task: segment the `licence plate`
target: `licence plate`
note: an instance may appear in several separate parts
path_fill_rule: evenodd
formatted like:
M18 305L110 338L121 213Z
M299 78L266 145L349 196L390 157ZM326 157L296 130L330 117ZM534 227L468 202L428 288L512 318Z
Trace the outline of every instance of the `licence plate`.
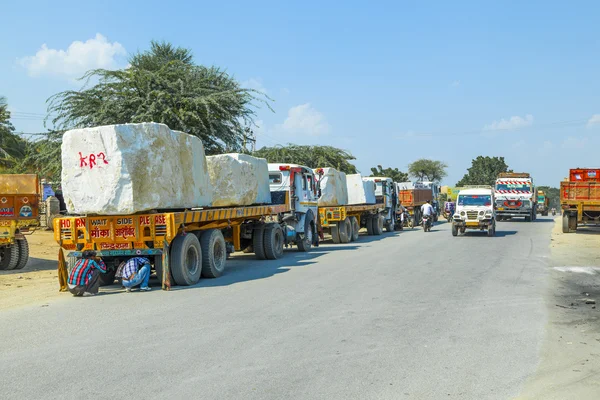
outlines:
M467 222L466 225L469 226L479 226L479 223L477 222Z
M505 209L502 207L498 207L497 210L503 211Z

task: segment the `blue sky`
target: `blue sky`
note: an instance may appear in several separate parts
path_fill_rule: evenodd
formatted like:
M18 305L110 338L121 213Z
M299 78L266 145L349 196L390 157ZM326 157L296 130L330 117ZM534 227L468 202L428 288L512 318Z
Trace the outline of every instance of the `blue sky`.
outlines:
M151 0L119 2L44 1L12 2L3 6L3 23L0 27L0 95L7 96L19 132L38 132L43 129L40 115L46 111L45 99L59 91L80 86L76 79L84 70L96 67L119 68L127 64L127 54L148 48L150 40L164 40L192 49L197 63L220 65L249 87L265 90L274 100L275 114L265 109L259 110L258 146L280 143L327 144L350 150L357 158L355 163L364 175L377 163L406 170L408 164L421 157L443 160L449 165L446 183L455 184L478 155L504 156L513 170L531 172L538 184L556 186L572 167L600 167L596 151L600 146L600 3L547 1L461 2L325 2L321 1L283 2L160 2Z

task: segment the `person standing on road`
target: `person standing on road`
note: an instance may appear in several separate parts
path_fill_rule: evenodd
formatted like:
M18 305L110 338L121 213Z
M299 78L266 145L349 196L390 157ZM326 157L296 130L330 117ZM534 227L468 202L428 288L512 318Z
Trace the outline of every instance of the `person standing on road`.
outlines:
M140 291L150 291L151 289L148 285L151 269L151 265L149 259L144 257L134 257L120 264L116 273L116 277L122 278L122 284L126 289L127 292L131 292L132 288L140 284Z
M423 204L421 208L421 212L422 216L429 216L431 224L433 225L433 221L434 221L433 217L434 211L433 207L430 203L430 200L427 200L425 204Z
M100 257L96 257L96 251L87 250L82 253L82 258L78 260L71 272L68 281L68 287L70 292L75 296L92 296L97 294L100 282L100 278L99 273L107 273L107 267Z

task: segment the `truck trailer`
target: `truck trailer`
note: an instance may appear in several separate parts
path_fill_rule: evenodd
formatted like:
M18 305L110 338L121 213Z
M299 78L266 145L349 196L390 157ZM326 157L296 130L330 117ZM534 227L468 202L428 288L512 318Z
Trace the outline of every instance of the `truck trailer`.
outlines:
M571 169L569 179L560 183L560 201L563 212L562 229L563 233L568 233L575 232L579 226L584 225L600 223L600 180L600 170L596 169L586 169L579 168L575 169Z

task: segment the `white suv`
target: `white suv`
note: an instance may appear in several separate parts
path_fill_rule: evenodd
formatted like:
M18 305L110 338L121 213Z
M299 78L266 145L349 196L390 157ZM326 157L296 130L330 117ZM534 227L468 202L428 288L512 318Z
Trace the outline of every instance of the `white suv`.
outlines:
M494 206L494 192L491 187L485 186L479 186L461 190L458 195L457 199L455 212L453 216L452 229L452 235L457 236L459 232L464 233L466 229L475 229L483 231L487 230L488 237L495 236L496 216Z

